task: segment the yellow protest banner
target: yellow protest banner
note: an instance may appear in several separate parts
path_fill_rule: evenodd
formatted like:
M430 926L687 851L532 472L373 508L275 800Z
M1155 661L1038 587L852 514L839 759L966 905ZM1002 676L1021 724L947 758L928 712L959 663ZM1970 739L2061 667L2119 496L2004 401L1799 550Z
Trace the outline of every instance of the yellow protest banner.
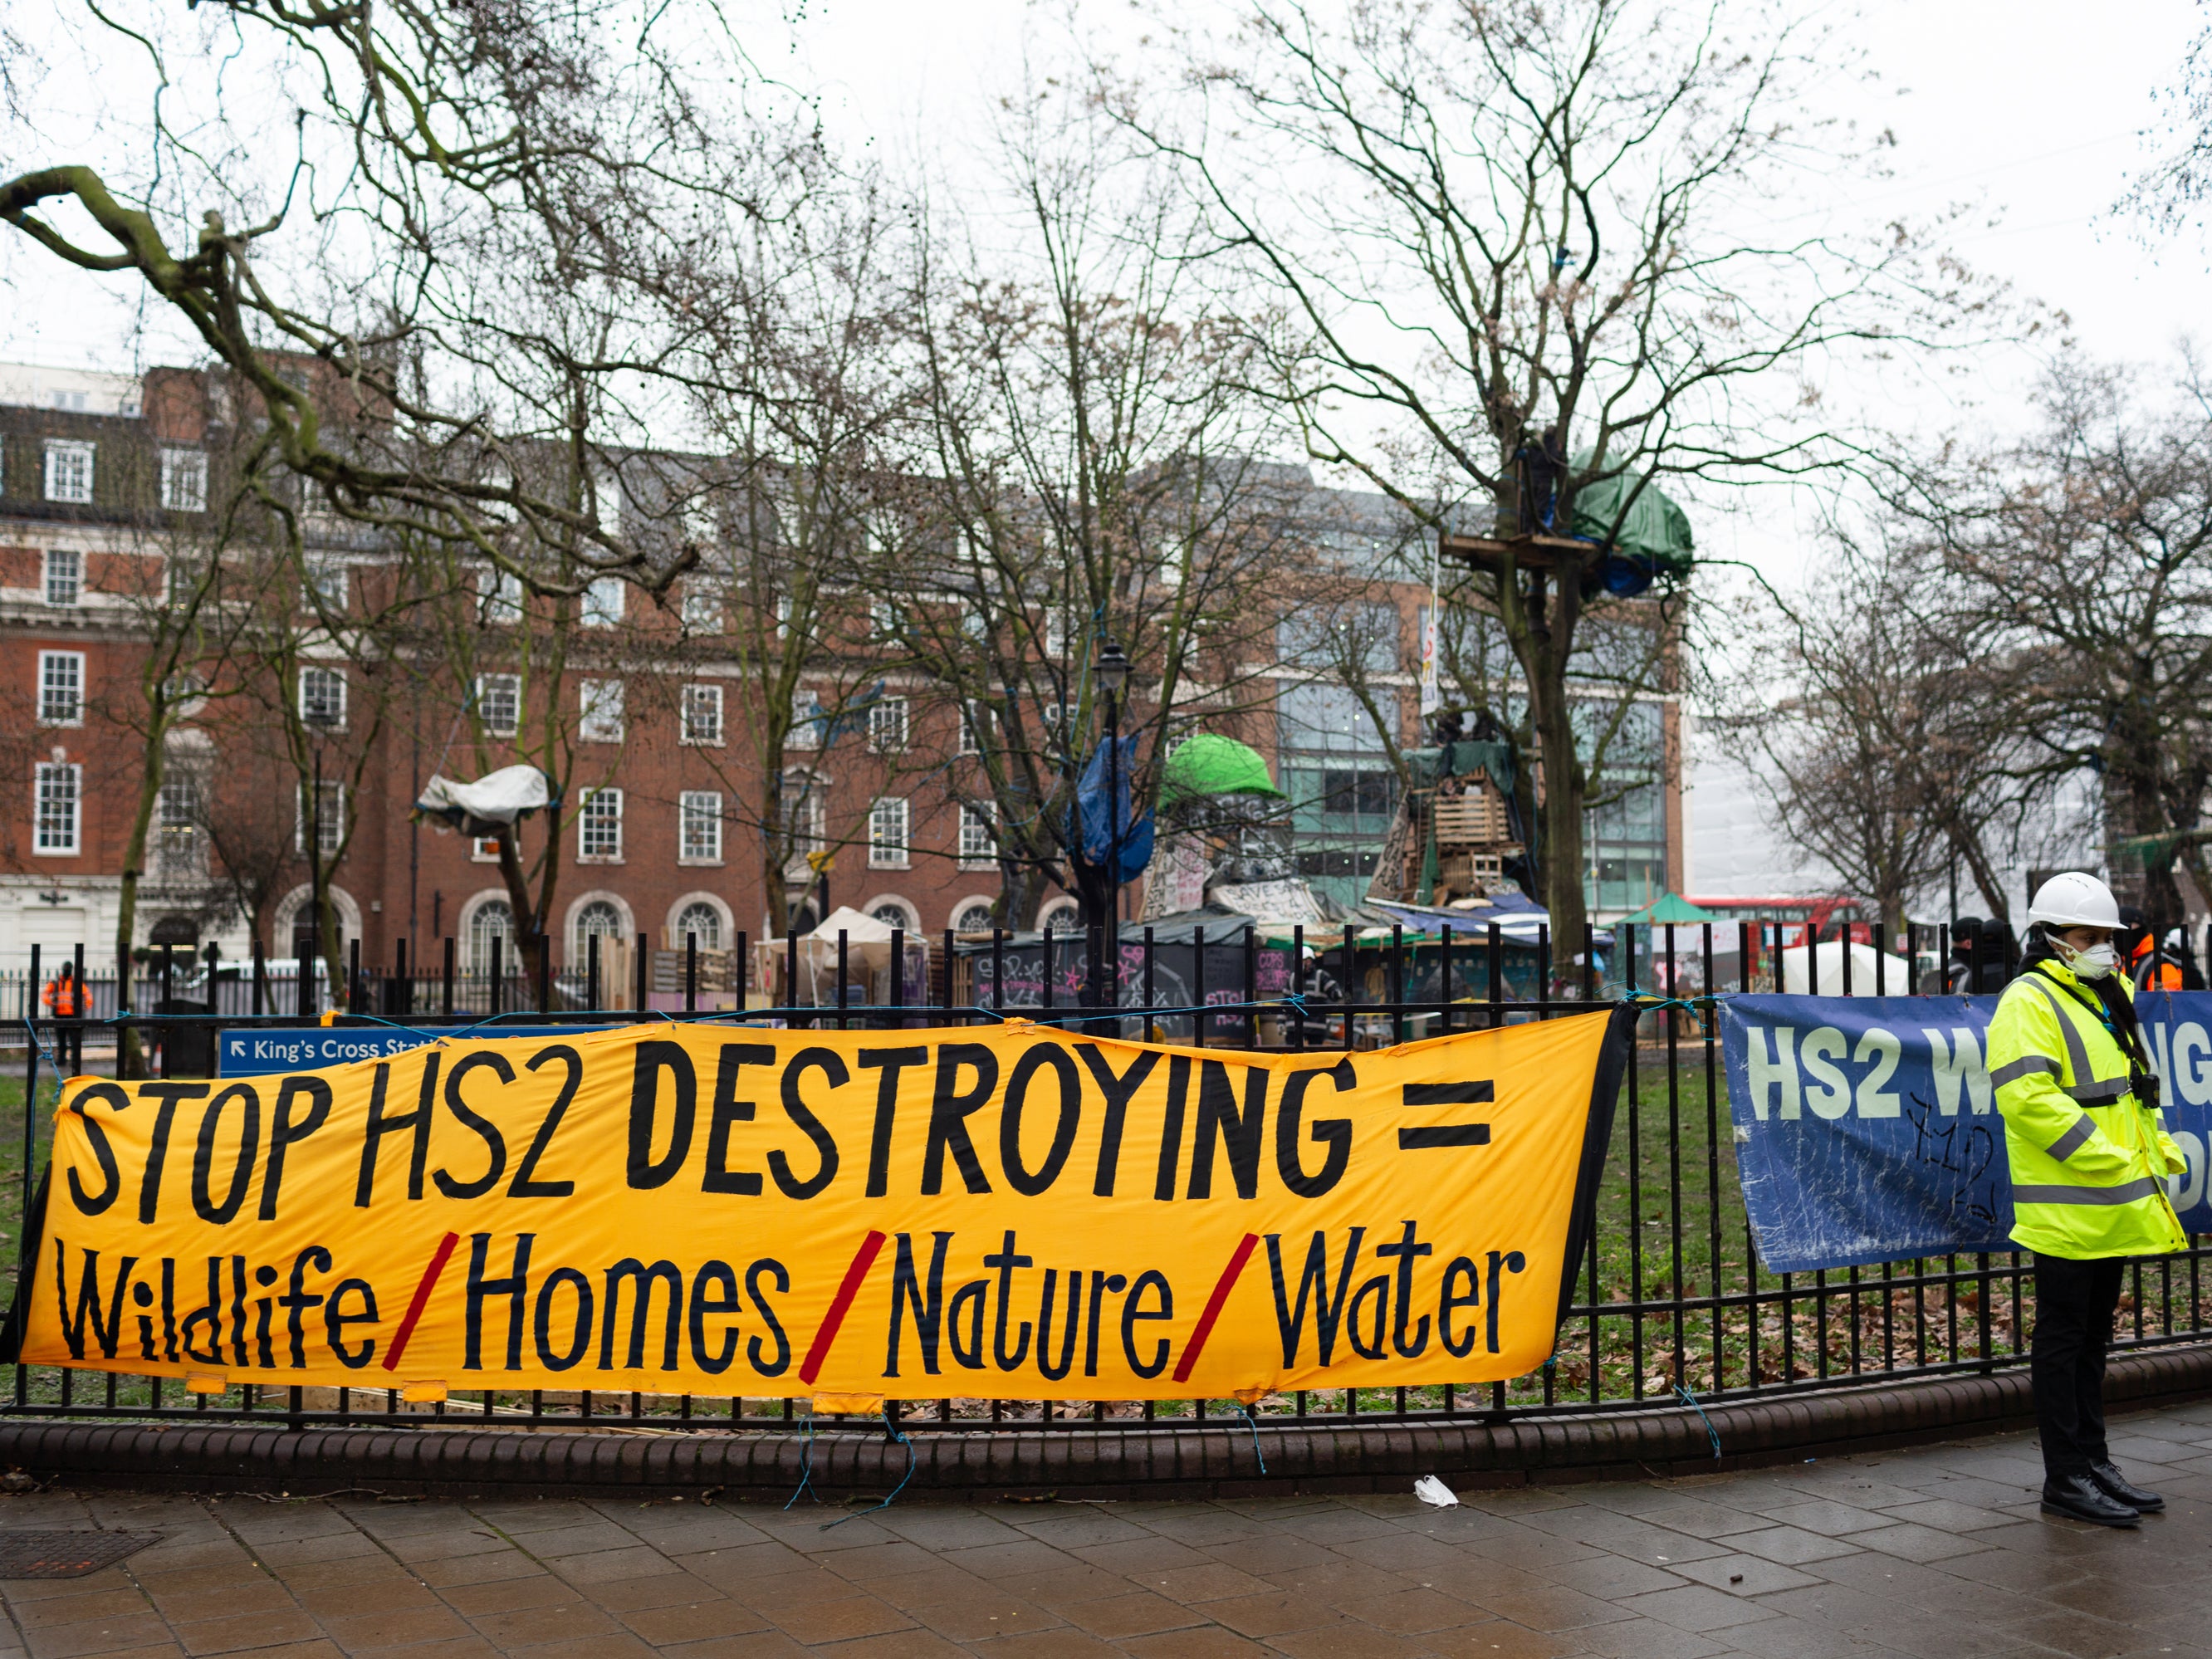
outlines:
M1133 1043L1033 1026L835 1032L696 1024L450 1042L325 1070L216 1082L70 1080L62 1097L23 1328L24 1361L179 1377L204 1391L243 1382L406 1389L551 1389L875 1397L1182 1398L1294 1389L1489 1381L1524 1374L1547 1358L1584 1241L1633 1015L1621 1010L1446 1037L1382 1051L1262 1054Z

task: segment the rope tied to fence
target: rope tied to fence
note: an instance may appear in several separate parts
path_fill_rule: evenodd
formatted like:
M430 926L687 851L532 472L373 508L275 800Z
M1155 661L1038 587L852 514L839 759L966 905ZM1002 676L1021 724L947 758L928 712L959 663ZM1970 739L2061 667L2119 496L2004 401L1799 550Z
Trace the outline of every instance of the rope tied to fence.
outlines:
M801 1480L782 1508L787 1511L794 1505L801 1495L810 1496L818 1504L822 1499L811 1489L811 1460L815 1436L813 1407L810 1397L803 1421L804 1441L802 1445Z
M1267 1471L1257 1431L1256 1419L1242 1401L1231 1401L1247 1423L1251 1433L1255 1459L1261 1474L1264 1476Z
M895 1488L881 1501L866 1509L859 1510L822 1525L820 1530L829 1530L850 1520L878 1512L891 1505L911 1480L916 1468L916 1456L910 1435L898 1428L890 1415L887 1404L883 1412L885 1431L891 1441L906 1447L908 1455L906 1473Z
M1722 1460L1723 1455L1720 1439L1715 1428L1692 1391L1679 1382L1674 1385L1674 1393L1695 1412L1705 1428L1711 1442L1714 1459L1717 1462Z

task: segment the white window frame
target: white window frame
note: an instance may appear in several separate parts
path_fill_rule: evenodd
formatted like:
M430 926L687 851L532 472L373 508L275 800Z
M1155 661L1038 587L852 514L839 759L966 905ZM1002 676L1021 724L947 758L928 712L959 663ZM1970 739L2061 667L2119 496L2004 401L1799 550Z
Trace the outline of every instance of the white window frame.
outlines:
M80 652L41 650L39 654L38 724L52 727L82 727L84 723L86 653ZM57 695L58 691L66 696L65 705Z
M319 854L325 860L337 854L345 842L348 787L342 780L321 780L323 809L319 818L315 818L310 806L311 782L301 782L296 788L295 854L303 857L307 855L309 824L313 821L319 832Z
M959 705L960 717L956 753L963 756L981 754L983 750L982 734L988 728L991 715L990 705L980 700L964 700Z
M475 584L479 604L479 619L483 625L514 625L525 620L525 592L520 577L500 567L489 565L479 568L475 573Z
M502 896L485 898L470 910L463 927L466 947L466 971L477 975L489 975L490 969L489 941L495 937L501 940L501 975L514 971L515 926L511 903Z
M623 862L623 792L620 787L601 787L580 790L577 823L579 863L617 864Z
M347 729L349 703L349 684L343 670L316 665L308 665L301 668L297 690L299 716L304 721L308 721L311 702L309 689L311 684L336 687L336 719L327 724L327 729L342 732Z
M791 834L793 860L828 849L826 799L829 781L802 769L787 769L780 795L781 809Z
M724 724L725 688L715 684L695 683L684 686L679 714L680 742L687 745L719 748L724 744Z
M203 513L206 507L208 473L206 452L198 448L165 446L161 452L161 504L166 511Z
M611 945L625 942L629 932L623 907L610 896L590 898L577 905L570 926L572 960L576 969L581 971L588 962L591 939L596 936ZM601 959L602 980L610 969L608 953L603 951ZM591 925L611 916L612 927Z
M210 573L210 559L198 550L173 547L163 556L166 602L173 606L190 603L194 592Z
M724 630L727 614L727 595L723 584L715 578L701 575L688 580L680 606L680 623L690 632L718 634Z
M580 683L580 703L579 738L586 742L621 744L626 733L624 682L618 680L586 680Z
M49 501L89 505L94 501L97 445L94 441L49 439L44 444L44 498Z
M471 838L471 861L497 863L499 856L496 836L481 836Z
M65 547L50 547L45 550L42 567L41 586L43 602L52 608L76 608L81 604L84 587L85 560L81 550Z
M521 716L522 690L520 675L511 673L480 674L476 684L478 715L487 736L512 738L519 732ZM493 718L495 694L505 693L500 702L507 716L503 723Z
M793 694L793 720L787 735L785 746L787 750L817 751L822 748L825 721L820 696L815 691L802 690Z
M875 753L900 753L907 748L909 738L909 701L904 696L884 696L868 705L869 749Z
M907 797L886 796L879 798L870 808L867 866L872 869L907 869L911 867L911 812Z
M701 899L694 899L684 905L669 924L672 948L680 951L684 949L687 932L699 935L701 950L721 950L725 930L724 917L714 904ZM694 911L703 911L710 920L712 931L705 933L696 928L687 930L681 926L684 916Z
M678 862L684 866L720 866L723 861L723 796L717 791L683 791L678 795Z
M43 856L77 856L81 852L82 793L82 765L76 763L46 762L37 763L34 771L33 823L33 852ZM50 815L50 805L59 810Z
M164 878L189 879L205 877L206 851L202 823L202 779L189 772L164 780L157 800L154 838L155 869Z
M349 609L350 595L350 568L343 560L325 556L309 556L302 562L303 581L308 591L308 609L315 609L314 600L319 599L321 609L343 614Z
M963 804L960 807L957 852L957 866L963 870L981 870L997 867L999 848L995 829L995 811L990 806L977 806Z
M619 625L624 614L624 583L620 577L603 576L592 580L583 590L580 609L580 623L586 628L611 629Z

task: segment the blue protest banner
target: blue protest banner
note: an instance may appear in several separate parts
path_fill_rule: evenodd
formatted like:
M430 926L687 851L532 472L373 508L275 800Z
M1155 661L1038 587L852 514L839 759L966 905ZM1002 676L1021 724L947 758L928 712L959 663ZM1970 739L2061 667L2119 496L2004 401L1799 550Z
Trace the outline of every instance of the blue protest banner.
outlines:
M1922 1255L2009 1249L2012 1209L2003 1132L1983 1057L1996 996L1820 998L1742 994L1720 1002L1723 1044L1741 1187L1762 1263L1776 1273L1862 1266ZM2212 1233L2212 1205L2206 1204L2207 1150L2212 1127L2212 993L2145 993L2136 1004L2164 1089L2166 1125L2188 1158L2187 1174L2169 1180L2184 1228Z
M390 1026L312 1026L227 1030L222 1033L218 1053L218 1075L225 1078L261 1075L305 1070L365 1060L381 1059L450 1036L462 1035L461 1030ZM503 1024L467 1027L465 1035L477 1038L574 1035L601 1028L594 1026L511 1026Z

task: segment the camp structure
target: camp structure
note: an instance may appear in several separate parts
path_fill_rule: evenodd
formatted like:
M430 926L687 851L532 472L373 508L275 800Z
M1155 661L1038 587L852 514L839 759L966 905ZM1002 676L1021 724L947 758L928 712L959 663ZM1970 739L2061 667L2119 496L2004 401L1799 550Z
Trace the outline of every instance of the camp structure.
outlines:
M1219 734L1200 732L1177 744L1164 765L1158 795L1159 834L1138 921L1154 921L1212 906L1285 924L1328 921L1307 883L1297 876L1283 835L1283 813L1289 797L1273 781L1264 758L1249 745Z
M1366 901L1446 908L1460 903L1473 910L1497 893L1521 894L1505 866L1525 853L1526 838L1513 796L1513 750L1504 742L1469 740L1407 753L1409 781L1385 840Z
M778 1001L787 1006L924 1006L928 1001L929 953L927 939L920 934L895 929L874 916L843 906L830 915L817 928L793 942L766 941L763 977L774 984ZM894 935L903 947L903 972L893 975Z

